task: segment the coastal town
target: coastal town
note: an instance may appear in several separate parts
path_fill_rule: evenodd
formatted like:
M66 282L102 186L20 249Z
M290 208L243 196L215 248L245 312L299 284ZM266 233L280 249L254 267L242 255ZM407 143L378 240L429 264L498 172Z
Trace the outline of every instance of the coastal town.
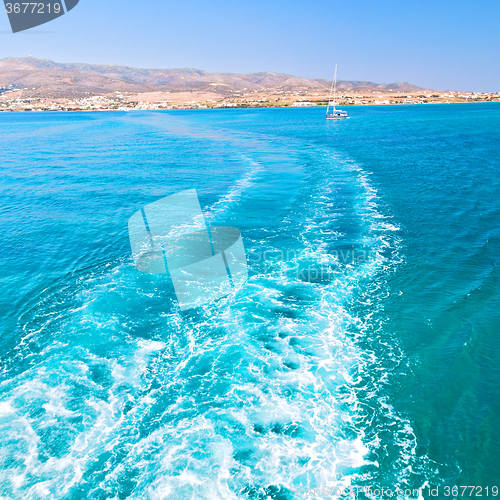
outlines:
M187 109L243 108L286 107L305 107L324 106L328 103L329 95L325 93L313 92L309 90L291 91L284 90L268 92L257 90L228 91L223 94L209 91L162 91L137 93L116 91L101 94L87 91L84 96L72 97L44 97L29 88L20 88L8 87L0 90L0 111L113 111ZM420 91L414 92L390 90L361 92L353 89L337 93L336 103L340 106L431 104L443 103L500 102L500 93L485 93L442 91Z
M30 56L22 58L8 58L0 60L0 111L113 111L191 109L301 107L326 106L331 98L332 81L269 72L251 73L212 73L192 68L170 69L141 69L123 66L85 64L81 63L57 63L53 61ZM386 105L406 105L448 103L471 103L500 101L500 92L492 93L429 89L403 81L388 83L376 83L371 81L337 80L335 103L341 106Z

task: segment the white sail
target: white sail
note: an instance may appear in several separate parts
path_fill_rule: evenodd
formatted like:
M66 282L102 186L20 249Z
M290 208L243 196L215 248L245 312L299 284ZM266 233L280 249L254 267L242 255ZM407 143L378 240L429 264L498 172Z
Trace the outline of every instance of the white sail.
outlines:
M326 116L327 119L338 119L347 118L347 112L342 110L337 110L335 106L336 104L336 93L337 71L337 65L336 63L334 78L332 82L332 86L330 92L329 99L327 107ZM334 107L333 108L332 113L329 112L330 106ZM333 93L333 103L332 100L332 91Z

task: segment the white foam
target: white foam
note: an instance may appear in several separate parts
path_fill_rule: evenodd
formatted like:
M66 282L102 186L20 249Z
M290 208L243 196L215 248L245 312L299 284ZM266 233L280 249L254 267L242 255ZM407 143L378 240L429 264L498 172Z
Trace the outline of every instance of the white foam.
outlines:
M65 318L64 330L42 351L44 360L10 381L9 399L0 405L0 415L8 420L3 434L11 438L1 450L3 460L18 456L17 466L2 473L13 497L65 497L76 483L118 497L118 489L130 480L136 481L131 498L242 499L244 490L263 491L271 485L292 486L350 485L359 479L354 469L379 466L368 455L384 446L378 435L368 434L371 415L365 415L365 398L369 398L373 411L388 420L400 452L392 471L397 482L408 480L415 463L416 438L409 422L382 397L383 385L390 382L374 351L363 350L357 342L373 330L384 285L380 279L399 262L397 224L380 208L381 200L361 168L327 151L317 164L331 170L336 161L336 176L330 180L319 173L315 192L307 185L302 208L303 226L296 228L296 240L309 250L308 255L277 263L272 275L251 277L244 289L214 306L207 306L193 319L169 308L168 300L146 339L128 332L138 333L112 308L105 308L111 293L117 294L116 309L125 298L135 313L143 314L144 299L152 300L159 295L158 284L133 293L135 281L122 261L88 273L72 292L71 315L49 313L26 329L25 341L51 331L49 327ZM348 265L328 283L316 284L289 277L285 273L304 263L334 264L326 243L340 240L344 233L329 226L331 220L342 217L341 209L360 222L359 242L373 247L373 258L358 265ZM264 172L262 162L249 160L250 170L208 211L218 216L238 204ZM41 429L69 434L63 453L48 449ZM351 207L338 207L332 202L342 186L357 200ZM356 292L367 313L355 318L351 306ZM401 364L405 361L395 346L387 345ZM286 298L301 294L307 298L296 303ZM86 476L100 457L100 470ZM366 285L366 294L358 289L361 279ZM392 261L383 255L392 250ZM44 461L42 453L53 454ZM106 352L99 346L106 340Z

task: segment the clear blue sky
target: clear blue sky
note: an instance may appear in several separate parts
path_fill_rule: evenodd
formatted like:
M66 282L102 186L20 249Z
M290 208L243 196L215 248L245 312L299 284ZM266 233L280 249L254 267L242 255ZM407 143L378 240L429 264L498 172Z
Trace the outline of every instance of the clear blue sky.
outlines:
M400 80L431 88L484 91L500 91L500 0L415 0L409 3L402 0L326 0L266 0L239 0L231 2L224 0L158 0L154 2L142 0L82 0L72 11L56 20L27 32L11 34L6 12L0 11L0 57L32 55L57 61L117 64L148 68L168 68L191 67L214 72L251 72L268 71L331 79L335 63L339 65L339 79L360 80L388 83Z

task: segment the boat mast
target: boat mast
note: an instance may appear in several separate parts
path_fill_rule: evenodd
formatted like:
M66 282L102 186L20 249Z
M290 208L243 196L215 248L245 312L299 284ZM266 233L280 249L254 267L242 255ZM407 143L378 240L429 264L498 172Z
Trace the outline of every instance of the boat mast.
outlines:
M332 79L332 84L330 92L329 99L327 107L327 111L326 113L328 116L329 108L332 102L331 97L332 99L332 93L334 94L333 107L335 112L335 103L336 83L337 65L336 63L335 69L335 73L333 81Z
M336 95L336 86L337 64L336 65L335 69L334 82L334 95L333 106L335 112Z

